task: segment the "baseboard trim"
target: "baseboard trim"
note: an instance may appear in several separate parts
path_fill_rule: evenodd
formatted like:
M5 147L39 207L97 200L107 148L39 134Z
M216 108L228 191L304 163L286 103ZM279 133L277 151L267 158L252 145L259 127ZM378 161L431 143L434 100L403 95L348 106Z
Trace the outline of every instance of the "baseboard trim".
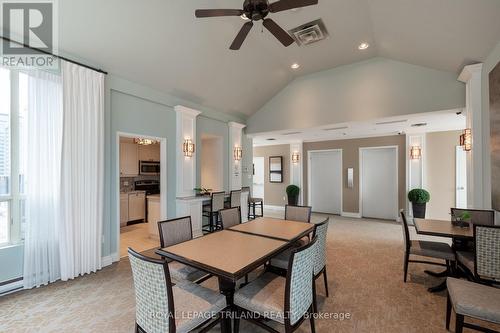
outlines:
M354 218L360 218L362 217L360 213L346 212L342 211L344 212L341 212L341 216L343 217Z
M120 258L119 257L118 253L113 253L113 254L101 258L101 266L104 267L108 266L115 262L119 261Z
M264 205L264 209L276 210L281 211L285 211L285 207L283 206L278 206L268 205Z
M4 296L6 295L20 290L23 289L24 285L23 283L23 279L22 278L13 282L2 285L0 285L0 296Z

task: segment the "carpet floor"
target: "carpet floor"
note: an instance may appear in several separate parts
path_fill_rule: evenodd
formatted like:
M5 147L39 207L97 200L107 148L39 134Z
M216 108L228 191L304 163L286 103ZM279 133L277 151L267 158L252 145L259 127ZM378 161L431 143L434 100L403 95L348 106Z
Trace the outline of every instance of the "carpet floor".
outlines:
M329 298L325 298L322 280L317 281L319 312L329 315L330 319L317 319L316 332L445 332L445 293L431 294L426 289L437 284L443 280L427 276L423 271L430 268L440 271L440 268L418 264L410 264L408 282L403 284L403 247L401 226L391 222L331 217L327 242ZM36 289L17 292L0 298L0 332L134 332L135 300L130 265L126 258L119 262L107 267L97 273L84 276L68 282L58 282ZM259 328L243 320L240 332L264 332ZM218 286L214 278L204 283L213 289ZM298 332L310 332L309 324L305 322ZM313 220L320 220L322 216L315 214ZM220 331L216 325L211 332Z

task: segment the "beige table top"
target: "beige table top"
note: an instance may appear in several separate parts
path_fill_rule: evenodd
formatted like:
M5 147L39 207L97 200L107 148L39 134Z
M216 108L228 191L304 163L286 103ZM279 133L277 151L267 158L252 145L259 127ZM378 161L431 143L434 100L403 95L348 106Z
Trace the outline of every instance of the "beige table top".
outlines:
M298 240L299 239L313 231L314 227L314 224L273 218L262 217L249 222L240 224L229 229L229 230L272 238L281 240L290 241Z
M247 273L266 262L273 256L285 249L289 246L289 242L254 235L224 230L155 251L160 255L183 263L190 266L201 269L210 273L235 281L242 277Z
M452 238L473 238L473 227L463 228L452 225L451 221L443 220L421 219L415 218L414 220L417 233L420 234L436 236Z

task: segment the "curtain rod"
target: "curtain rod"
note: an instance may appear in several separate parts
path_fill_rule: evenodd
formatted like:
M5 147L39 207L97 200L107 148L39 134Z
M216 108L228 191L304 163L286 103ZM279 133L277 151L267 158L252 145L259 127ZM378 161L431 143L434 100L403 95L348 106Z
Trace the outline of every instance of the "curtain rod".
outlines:
M48 52L37 48L32 47L23 43L13 40L3 36L0 36L0 38L8 42L12 42L22 46L36 51L44 54L49 55L68 62L81 66L86 68L106 75L108 74L107 72L97 68L69 59L65 57Z

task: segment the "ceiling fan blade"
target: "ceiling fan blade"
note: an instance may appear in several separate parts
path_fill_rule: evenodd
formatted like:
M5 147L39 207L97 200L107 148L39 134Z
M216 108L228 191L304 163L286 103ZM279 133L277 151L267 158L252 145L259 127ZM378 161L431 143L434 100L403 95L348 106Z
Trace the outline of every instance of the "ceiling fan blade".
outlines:
M280 0L269 5L269 10L274 13L291 9L314 5L318 4L318 0Z
M195 16L198 18L210 17L231 16L241 16L244 12L243 10L235 9L199 9L195 11Z
M253 22L249 21L243 25L230 47L231 50L239 50L240 48L247 36L253 26Z
M294 39L284 30L275 22L271 19L267 18L263 20L263 24L265 28L271 32L282 44L286 47L290 45L294 42Z

